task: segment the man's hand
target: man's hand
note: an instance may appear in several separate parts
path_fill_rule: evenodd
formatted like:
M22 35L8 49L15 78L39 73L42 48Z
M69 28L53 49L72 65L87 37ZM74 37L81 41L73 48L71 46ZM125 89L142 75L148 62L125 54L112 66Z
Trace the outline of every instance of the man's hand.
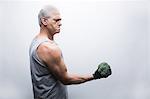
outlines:
M94 79L106 78L110 75L112 74L111 68L110 67L106 62L102 62L102 63L98 65L98 68L93 75L94 77Z

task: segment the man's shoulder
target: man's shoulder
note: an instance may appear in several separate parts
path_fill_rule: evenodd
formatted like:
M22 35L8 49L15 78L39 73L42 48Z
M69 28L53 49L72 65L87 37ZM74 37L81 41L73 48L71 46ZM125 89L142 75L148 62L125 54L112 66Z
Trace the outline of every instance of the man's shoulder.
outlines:
M44 43L40 44L37 50L38 53L50 56L52 56L56 57L60 55L61 53L61 51L57 44L53 42L49 41L45 42L42 42Z

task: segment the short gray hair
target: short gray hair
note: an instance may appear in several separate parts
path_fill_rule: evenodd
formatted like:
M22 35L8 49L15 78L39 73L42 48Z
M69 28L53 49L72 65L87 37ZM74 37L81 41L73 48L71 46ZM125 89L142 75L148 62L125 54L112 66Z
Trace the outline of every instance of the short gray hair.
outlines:
M38 21L40 26L41 24L41 18L44 17L51 17L50 14L51 16L51 12L56 11L58 11L57 8L51 5L47 5L43 7L40 11L38 15Z

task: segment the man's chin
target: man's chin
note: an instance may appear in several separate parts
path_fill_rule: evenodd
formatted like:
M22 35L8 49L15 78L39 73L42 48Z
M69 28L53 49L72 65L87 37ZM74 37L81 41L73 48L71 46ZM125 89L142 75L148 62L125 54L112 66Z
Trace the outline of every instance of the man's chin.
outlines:
M57 30L56 33L60 33L60 30Z

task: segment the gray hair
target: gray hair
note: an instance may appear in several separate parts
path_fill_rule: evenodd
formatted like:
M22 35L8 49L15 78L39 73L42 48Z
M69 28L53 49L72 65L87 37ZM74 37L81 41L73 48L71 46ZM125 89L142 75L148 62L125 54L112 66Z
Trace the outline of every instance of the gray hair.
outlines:
M38 15L38 21L40 26L41 24L41 18L44 17L51 17L51 13L54 11L58 11L57 8L51 5L47 5L43 7L40 11Z

